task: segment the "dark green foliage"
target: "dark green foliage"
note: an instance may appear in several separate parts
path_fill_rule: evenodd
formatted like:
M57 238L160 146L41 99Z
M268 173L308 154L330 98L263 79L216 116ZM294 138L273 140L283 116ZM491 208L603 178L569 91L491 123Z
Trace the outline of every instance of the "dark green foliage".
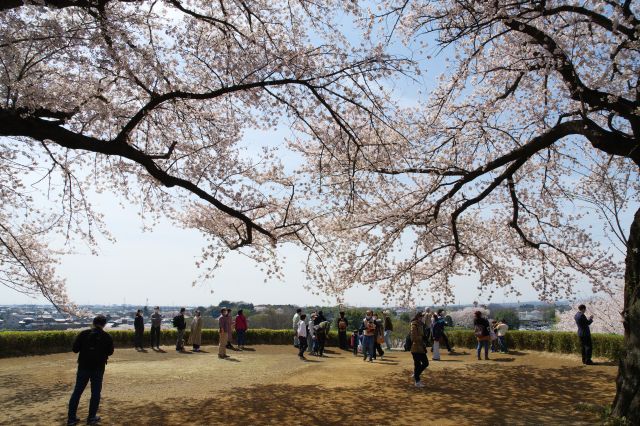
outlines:
M503 308L495 311L491 311L491 317L500 320L504 320L509 327L510 330L517 330L520 325L520 321L517 313L515 309Z
M559 332L525 331L516 330L507 332L507 343L510 349L519 349L565 353L571 353L580 354L580 344L576 333L570 332ZM615 361L621 358L623 351L623 336L606 334L593 334L593 355ZM477 343L476 337L471 330L446 330L450 340L455 346L469 348L476 347Z
M38 331L26 332L18 331L0 332L0 357L5 357L70 352L74 340L79 331ZM511 331L506 336L510 348L566 353L580 353L579 341L575 333L565 332ZM623 354L623 337L617 335L593 334L594 356L618 361ZM246 336L248 345L259 344L292 344L293 330L248 329ZM447 333L454 346L472 348L476 346L476 338L472 330L455 330L447 329ZM133 330L108 330L116 347L133 347ZM218 344L218 331L213 329L203 329L201 342L205 345ZM163 345L175 345L176 329L162 330L161 341ZM332 329L327 340L327 346L337 346L337 332ZM149 331L145 330L145 346L149 345ZM398 330L399 338L404 338L404 330ZM188 339L188 330L185 334L185 340ZM398 326L401 322L394 322L394 326Z
M81 330L73 331L33 331L29 332L17 331L0 332L0 358L5 357L58 353L71 351L74 340ZM276 345L293 343L293 330L249 329L246 334L246 340L248 345L259 344L267 344ZM107 330L114 342L116 348L133 348L134 336L133 330ZM219 339L219 331L214 329L202 329L202 345L218 344ZM177 332L174 328L161 331L161 345L175 345ZM327 339L327 346L337 346L337 332L331 331ZM150 338L149 330L145 330L144 345L149 348ZM185 333L185 341L188 340L189 332L188 329Z

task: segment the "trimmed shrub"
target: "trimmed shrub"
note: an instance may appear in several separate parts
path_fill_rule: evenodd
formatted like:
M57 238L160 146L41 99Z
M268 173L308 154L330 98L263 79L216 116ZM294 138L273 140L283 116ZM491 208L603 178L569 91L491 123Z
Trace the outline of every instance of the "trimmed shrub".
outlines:
M570 353L581 354L580 342L576 333L570 332L560 332L526 331L515 330L507 332L507 344L510 349L518 349L542 351L561 353ZM623 336L610 334L592 334L593 346L593 355L615 361L619 360L623 355L624 350L623 341ZM448 330L447 334L451 343L455 346L470 348L475 348L477 345L477 340L472 330Z
M80 330L70 331L12 331L0 332L0 357L6 357L58 353L71 351L73 343ZM580 353L580 344L576 334L569 332L547 332L514 330L507 333L507 342L510 349L523 349L563 353ZM593 334L593 356L605 358L615 361L621 359L623 352L623 337L618 335ZM293 330L249 329L246 334L246 340L249 345L258 344L283 345L293 344ZM455 347L476 348L476 338L472 330L446 330L450 341ZM117 348L133 347L134 335L133 330L108 330ZM202 345L218 345L219 333L217 329L203 329L202 334ZM161 344L166 345L174 345L177 337L177 331L173 329L161 330ZM337 331L331 331L328 336L326 346L338 346ZM150 345L150 332L146 328L144 340L146 346ZM185 342L188 341L189 331L185 331Z
M10 331L0 332L0 357L7 357L70 352L75 339L81 330L71 330L67 331ZM293 330L249 329L246 334L246 340L248 344L293 345ZM110 330L108 332L112 338L116 348L133 347L134 343L134 330ZM202 345L217 345L219 341L219 333L217 329L202 329ZM160 336L161 344L166 345L175 345L177 337L177 329L163 329ZM326 346L338 346L337 332L330 332L326 342ZM144 346L150 346L150 330L145 328L144 339ZM184 338L186 344L190 333L186 329Z

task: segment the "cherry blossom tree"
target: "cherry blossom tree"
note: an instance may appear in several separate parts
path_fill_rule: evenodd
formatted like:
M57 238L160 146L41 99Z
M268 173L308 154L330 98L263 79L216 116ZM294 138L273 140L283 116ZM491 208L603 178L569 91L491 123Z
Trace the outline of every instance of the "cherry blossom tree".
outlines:
M376 22L384 22L388 38L401 37L414 51L445 56L448 63L437 87L415 107L399 111L396 127L370 134L372 143L335 133L330 150L324 145L299 145L319 183L315 194L332 213L315 222L331 236L313 245L307 271L327 291L339 294L356 283L379 288L389 296L409 299L422 292L445 302L453 300L452 279L464 275L478 280L478 291L490 296L497 288L517 294L514 279L529 281L545 301L571 296L575 283L588 280L594 291L611 291L609 284L624 277L624 321L626 354L620 365L613 415L626 417L633 423L640 421L640 253L640 213L638 209L640 152L640 8L633 1L428 1L390 0L372 13L372 35ZM620 240L626 249L626 274L615 251L601 235ZM602 232L591 229L591 222L604 215ZM617 215L632 223L625 237L626 222L611 220Z
M592 332L599 333L624 334L624 330L622 322L622 316L624 299L623 286L615 286L611 294L601 294L575 301L572 305L575 309L562 312L557 314L558 321L554 328L561 331L576 331L576 325L574 317L579 305L584 304L587 308L587 315L594 315L594 321L590 328Z
M61 254L69 250L78 239L95 248L97 234L109 235L99 211L91 205L91 193L110 190L127 201L139 204L147 222L166 217L178 225L197 228L209 241L202 253L205 279L229 249L246 248L248 255L268 264L269 273L279 273L273 244L298 239L309 219L297 198L305 183L287 172L278 156L277 145L254 140L293 121L320 142L339 129L352 136L358 130L352 121L369 123L366 127L384 126L388 101L376 81L404 66L403 62L383 55L379 48L352 48L336 29L331 17L336 10L357 16L357 6L337 1L158 0L13 0L0 2L0 81L0 283L29 294L41 293L60 308L70 308L63 280L55 275L55 264ZM63 239L62 249L50 242Z
M448 312L448 314L452 319L454 326L469 328L473 328L474 321L475 317L474 316L476 311L480 311L485 318L489 318L490 312L488 309L481 307L465 307L465 308L453 311Z

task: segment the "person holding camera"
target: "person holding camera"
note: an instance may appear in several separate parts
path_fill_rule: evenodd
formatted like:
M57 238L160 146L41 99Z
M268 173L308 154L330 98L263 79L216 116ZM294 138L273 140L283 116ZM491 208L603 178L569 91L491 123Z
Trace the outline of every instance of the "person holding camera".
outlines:
M582 363L586 365L593 365L592 356L592 342L590 330L590 325L593 321L593 315L588 317L585 315L586 307L583 303L578 307L578 311L575 316L575 320L578 328L578 335L581 345Z

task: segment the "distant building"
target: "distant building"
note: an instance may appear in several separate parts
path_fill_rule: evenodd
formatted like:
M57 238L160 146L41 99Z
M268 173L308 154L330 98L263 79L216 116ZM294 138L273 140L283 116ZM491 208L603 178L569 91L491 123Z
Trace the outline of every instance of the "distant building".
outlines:
M532 321L542 321L543 319L543 312L538 310L535 310L531 311L519 311L518 314L519 319L521 322Z

